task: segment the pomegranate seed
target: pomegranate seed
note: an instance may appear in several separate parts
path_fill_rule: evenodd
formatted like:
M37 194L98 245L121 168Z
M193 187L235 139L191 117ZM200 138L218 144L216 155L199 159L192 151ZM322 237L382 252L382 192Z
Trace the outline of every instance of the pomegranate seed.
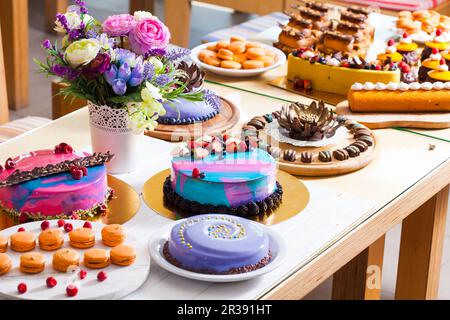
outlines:
M71 284L66 287L66 292L67 296L72 297L76 296L78 293L78 289L75 285Z
M88 221L87 221L83 224L83 228L87 228L92 229L92 224Z
M47 221L43 221L41 224L41 230L46 230L50 228L50 222L46 220Z
M102 271L98 273L97 277L98 281L102 282L106 280L107 278L108 277L106 272Z
M58 227L64 227L65 223L66 222L62 219L60 219L59 221L58 219L57 225L58 223Z
M25 232L26 231L24 227L20 227L19 229L18 227L18 232Z
M87 271L85 270L80 270L79 275L79 279L82 280L86 278L87 276Z
M64 230L67 232L69 232L73 230L73 227L71 223L66 223L64 226Z
M20 283L17 288L19 293L22 294L26 293L27 291L27 285L24 283Z
M55 278L51 277L50 277L46 279L46 284L48 288L52 288L56 286L57 284L57 280Z

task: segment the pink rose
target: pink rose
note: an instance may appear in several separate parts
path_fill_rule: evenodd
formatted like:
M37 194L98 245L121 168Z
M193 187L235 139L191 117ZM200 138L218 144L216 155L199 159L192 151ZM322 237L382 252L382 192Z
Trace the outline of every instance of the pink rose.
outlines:
M169 29L159 20L155 18L148 18L138 22L136 28L130 32L129 36L129 40L132 48L135 53L142 55L146 53L151 49L156 48L165 48L169 43L171 35Z
M124 36L128 35L130 31L134 29L137 23L134 17L128 14L122 14L110 16L103 22L102 26L104 32L113 37Z

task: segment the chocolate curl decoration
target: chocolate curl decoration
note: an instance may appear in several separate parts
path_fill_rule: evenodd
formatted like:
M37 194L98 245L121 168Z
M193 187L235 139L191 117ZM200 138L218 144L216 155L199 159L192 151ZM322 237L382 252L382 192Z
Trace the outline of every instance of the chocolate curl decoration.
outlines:
M0 188L19 184L28 181L56 174L65 172L69 172L72 166L85 167L91 167L95 166L102 165L110 161L114 155L111 155L109 151L106 153L94 153L93 155L72 160L68 160L57 164L50 164L44 167L36 167L30 171L23 171L17 170L13 173L5 180L0 182Z

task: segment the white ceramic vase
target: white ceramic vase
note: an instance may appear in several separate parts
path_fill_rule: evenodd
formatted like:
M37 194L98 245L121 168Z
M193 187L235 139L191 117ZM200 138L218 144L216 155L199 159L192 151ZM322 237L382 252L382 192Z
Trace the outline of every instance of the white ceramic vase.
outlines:
M88 101L91 138L93 152L109 152L115 155L107 165L107 171L111 174L120 174L129 173L137 169L139 164L139 157L138 153L139 147L140 135L135 134L129 127L130 119L126 110L122 109L114 109L108 106L100 106Z

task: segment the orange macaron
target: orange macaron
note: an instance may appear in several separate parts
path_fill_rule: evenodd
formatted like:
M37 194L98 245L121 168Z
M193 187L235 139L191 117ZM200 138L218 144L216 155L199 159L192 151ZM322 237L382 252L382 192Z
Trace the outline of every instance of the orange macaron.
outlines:
M7 237L6 237L2 235L0 235L0 253L3 253L7 251L8 245L8 241Z
M70 245L73 247L81 249L85 249L93 247L95 244L95 234L93 230L89 228L80 228L74 230L69 233Z
M12 267L12 261L8 255L4 253L0 253L0 275L3 275L10 271L10 270Z
M53 256L52 263L54 269L61 272L67 272L68 268L71 266L78 266L79 264L79 255L77 251L67 248L66 248L58 250Z
M218 54L217 52L217 56L219 59L226 60L233 60L234 53L231 51L227 49L219 49Z
M265 52L264 49L260 48L249 48L247 51L247 56L249 60L263 60L265 56Z
M260 60L246 60L248 61L244 61L243 64L244 69L256 69L263 68L264 66L264 61Z
M43 250L48 251L52 251L58 249L63 245L64 241L63 234L61 229L48 229L41 232L38 239L39 239L39 247Z
M35 252L24 253L20 258L20 271L24 273L32 274L36 274L41 272L44 270L46 261L44 257L41 253Z
M99 269L107 267L110 263L110 258L109 254L106 250L94 248L95 249L90 249L84 252L84 258L83 262L86 267L93 269Z
M103 242L106 246L113 247L117 246L123 243L126 237L126 233L124 228L122 225L116 224L113 224L106 226L101 230L102 238Z
M10 242L11 248L12 250L18 252L26 252L30 251L34 249L36 245L36 241L35 237L32 233L26 232L18 232L12 235L11 235L10 239L11 243Z
M115 247L110 251L110 258L112 263L116 265L123 266L128 266L134 263L134 262L136 258L136 253L135 248L129 245L120 245Z

